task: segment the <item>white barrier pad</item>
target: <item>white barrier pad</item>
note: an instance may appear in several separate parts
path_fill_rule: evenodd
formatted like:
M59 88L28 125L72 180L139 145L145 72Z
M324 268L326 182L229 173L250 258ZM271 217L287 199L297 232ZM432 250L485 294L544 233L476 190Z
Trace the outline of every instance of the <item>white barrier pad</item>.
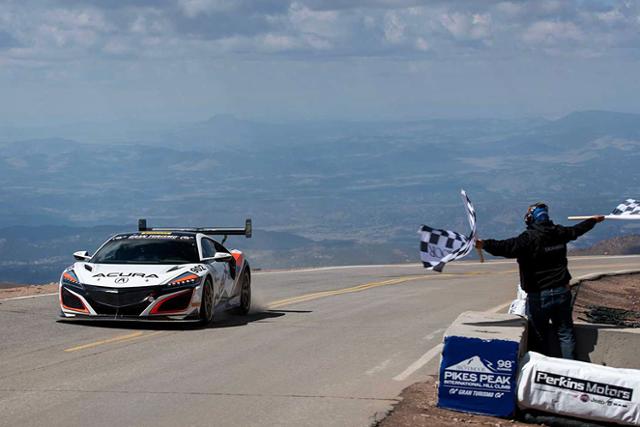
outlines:
M521 289L520 284L518 284L516 290L516 299L512 301L512 302L508 310L508 314L514 314L523 317L527 317L526 313L527 297L527 293Z
M509 315L510 314L514 314L522 317L526 317L526 300L516 299L517 300L513 300L508 310Z
M640 425L640 370L619 369L583 362L548 357L529 351L522 360L518 381L517 395L518 405L522 408L539 410L562 415L598 421L605 421L628 425Z

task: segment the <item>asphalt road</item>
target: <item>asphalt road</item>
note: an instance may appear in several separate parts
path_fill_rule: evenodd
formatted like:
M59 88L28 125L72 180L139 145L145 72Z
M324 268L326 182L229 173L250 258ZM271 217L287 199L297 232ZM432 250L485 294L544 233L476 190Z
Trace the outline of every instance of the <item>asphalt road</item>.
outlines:
M514 297L518 267L512 262L452 263L443 274L426 272L419 266L374 266L257 273L254 277L254 297L257 307L248 318L223 314L210 328L188 329L173 325L98 324L94 325L56 322L57 301L55 296L0 301L0 425L23 426L117 426L265 426L368 426L392 407L403 388L437 369L439 344L443 331L458 314L467 310L501 310ZM594 272L640 268L639 257L587 258L570 260L574 277Z

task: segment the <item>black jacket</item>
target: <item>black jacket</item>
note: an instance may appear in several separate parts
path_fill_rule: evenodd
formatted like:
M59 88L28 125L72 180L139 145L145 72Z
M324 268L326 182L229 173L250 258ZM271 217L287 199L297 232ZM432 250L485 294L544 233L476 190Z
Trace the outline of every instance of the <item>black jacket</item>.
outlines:
M504 240L496 240L488 239L483 241L483 249L493 255L511 258L516 258L519 265L521 286L526 292L537 292L544 289L567 285L571 278L567 265L567 242L574 240L593 228L596 223L595 219L588 219L572 227L565 227L549 221L530 224L525 231L516 237Z

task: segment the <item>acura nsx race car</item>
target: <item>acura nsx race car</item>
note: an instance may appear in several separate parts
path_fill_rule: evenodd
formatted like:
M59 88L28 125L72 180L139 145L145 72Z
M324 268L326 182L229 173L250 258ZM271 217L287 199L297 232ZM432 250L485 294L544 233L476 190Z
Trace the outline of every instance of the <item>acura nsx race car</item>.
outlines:
M92 256L86 251L74 252L75 263L63 271L59 284L59 299L62 319L143 320L166 320L197 321L204 325L210 323L217 312L234 308L239 314L247 314L251 306L251 272L249 264L242 252L238 250L227 250L223 245L228 235L243 235L249 238L252 233L251 220L247 220L244 228L147 228L146 220L140 219L138 232L118 234L106 241ZM211 237L217 235L225 236L221 243Z

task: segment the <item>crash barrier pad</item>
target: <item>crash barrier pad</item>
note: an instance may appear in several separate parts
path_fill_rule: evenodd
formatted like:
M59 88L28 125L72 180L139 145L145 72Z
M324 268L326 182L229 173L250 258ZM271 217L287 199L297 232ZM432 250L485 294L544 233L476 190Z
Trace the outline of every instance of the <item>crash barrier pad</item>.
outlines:
M524 353L526 332L526 320L516 315L478 312L465 312L460 315L445 332L439 375L438 402L439 407L460 411L504 417L510 417L515 411L516 376L519 357Z
M533 409L590 420L611 422L628 425L640 425L640 370L620 369L583 362L547 357L535 352L528 352L522 360L519 375L517 393L518 405L524 409Z

